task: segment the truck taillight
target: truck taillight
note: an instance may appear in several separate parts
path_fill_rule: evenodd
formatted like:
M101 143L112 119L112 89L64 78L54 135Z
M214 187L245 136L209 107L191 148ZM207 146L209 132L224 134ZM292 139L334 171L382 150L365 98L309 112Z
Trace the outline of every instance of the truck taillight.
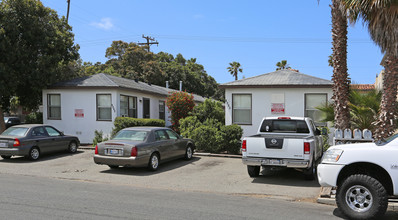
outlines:
M278 119L289 119L290 120L292 118L288 117L278 117Z
M132 147L131 152L131 156L136 157L137 155L137 148L136 147Z
M98 154L98 146L96 144L95 149L95 154Z
M304 154L310 154L310 143L308 142L304 142Z
M246 147L246 140L243 140L242 143L242 152L246 152L247 148Z
M20 146L20 140L16 138L15 138L13 143L13 147L17 147Z

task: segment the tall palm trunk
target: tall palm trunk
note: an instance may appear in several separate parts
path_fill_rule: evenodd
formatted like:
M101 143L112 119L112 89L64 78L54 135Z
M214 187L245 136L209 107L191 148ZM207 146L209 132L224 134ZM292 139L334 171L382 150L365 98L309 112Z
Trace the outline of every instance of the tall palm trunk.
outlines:
M340 0L332 0L331 10L332 18L332 24L333 54L332 58L333 60L333 74L332 78L333 84L333 94L332 98L334 101L335 123L335 128L342 129L350 128L350 115L348 105L349 91L349 87L350 81L348 77L347 68L347 19L340 9Z
M385 72L383 82L383 90L381 103L379 116L377 123L376 121L377 128L375 132L375 139L380 139L385 138L393 134L396 126L394 121L395 115L397 102L398 70L398 57L390 54L386 54L385 59L383 64L385 68Z
M0 135L5 129L5 123L4 119L3 110L1 106L0 107Z

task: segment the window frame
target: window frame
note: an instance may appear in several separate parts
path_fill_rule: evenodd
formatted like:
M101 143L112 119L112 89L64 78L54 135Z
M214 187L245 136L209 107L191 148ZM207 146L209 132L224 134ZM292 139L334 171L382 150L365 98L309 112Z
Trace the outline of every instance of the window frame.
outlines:
M62 120L62 112L61 105L62 103L61 98L61 94L59 93L50 93L48 94L47 95L47 119L50 120ZM51 104L51 96L59 96L59 100L60 102L59 106ZM52 117L51 114L51 109L53 108L59 108L59 117Z
M99 121L112 121L112 94L106 93L98 93L100 94L96 94L96 120ZM98 97L103 95L107 95L110 96L110 106L108 107L100 107L98 104L98 99L99 101ZM109 108L110 110L110 119L100 119L99 116L100 118L99 109L101 108Z
M251 93L235 93L233 94L232 95L232 124L243 125L252 125L252 119L253 121L252 112L252 107L253 105L252 98L253 100L252 95ZM247 123L237 122L234 121L235 114L234 101L234 96L240 96L242 95L249 95L250 97L250 110L249 108L250 112L249 114L250 118L250 122Z
M325 97L325 103L328 104L328 93L304 93L304 117L309 117L311 118L315 126L317 124L322 124L322 125L326 124L324 123L325 122L315 121L315 119L309 116L308 116L307 111L311 111L315 110L316 111L321 111L317 109L307 109L307 96L316 95L324 95Z
M132 96L120 94L120 98L119 102L120 106L120 110L122 110L121 105L121 98L122 96L127 97L127 117L137 118L137 98L136 96ZM134 99L133 100L133 101L135 108L130 108L130 98ZM132 113L130 115L130 111L131 109ZM121 113L120 116L123 116Z

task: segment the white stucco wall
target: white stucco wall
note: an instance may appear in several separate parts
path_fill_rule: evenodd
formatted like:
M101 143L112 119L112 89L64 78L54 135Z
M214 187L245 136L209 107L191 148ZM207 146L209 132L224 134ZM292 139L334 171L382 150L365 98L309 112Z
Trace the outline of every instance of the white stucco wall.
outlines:
M116 117L120 116L120 95L134 96L137 97L137 114L138 118L142 118L143 114L143 98L150 98L150 117L154 119L159 119L159 101L165 101L167 97L148 94L140 93L129 90L113 89L49 89L47 90L43 90L43 123L51 125L62 131L66 134L77 136L80 139L81 143L92 143L95 130L103 131L104 135L110 136L113 126L113 122ZM97 121L96 108L96 94L111 94L112 110L112 121ZM52 120L48 119L47 110L47 94L60 94L61 98L61 120ZM83 109L84 117L75 117L75 109ZM171 125L167 105L165 114L166 118L166 126Z
M226 100L225 107L225 121L226 125L232 124L232 94L252 94L252 125L240 125L244 131L243 136L247 136L251 135L256 134L261 121L263 117L276 116L296 116L303 117L305 112L305 94L314 94L327 93L327 98L329 102L333 94L331 88L225 88L225 96ZM284 99L285 113L271 114L271 100L273 94L284 94Z

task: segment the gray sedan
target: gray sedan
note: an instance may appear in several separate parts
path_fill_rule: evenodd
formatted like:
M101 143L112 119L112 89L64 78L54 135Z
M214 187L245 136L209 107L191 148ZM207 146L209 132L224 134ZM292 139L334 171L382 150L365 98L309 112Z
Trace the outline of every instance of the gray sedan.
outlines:
M104 142L98 144L95 148L94 162L97 164L104 164L113 169L120 167L118 166L131 167L148 167L148 169L153 171L158 169L159 163L170 160L180 158L191 159L193 155L194 143L191 139L187 139L183 138L169 128L153 127L134 127L132 128L126 128L118 132L111 140Z
M58 151L64 151L66 150L72 153L75 153L80 143L78 138L74 136L67 136L53 127L48 125L34 124L27 124L25 125L17 125L9 128L0 135L0 154L3 159L9 159L13 156L24 156L31 160L35 160L39 159L40 155L44 153L50 153Z

